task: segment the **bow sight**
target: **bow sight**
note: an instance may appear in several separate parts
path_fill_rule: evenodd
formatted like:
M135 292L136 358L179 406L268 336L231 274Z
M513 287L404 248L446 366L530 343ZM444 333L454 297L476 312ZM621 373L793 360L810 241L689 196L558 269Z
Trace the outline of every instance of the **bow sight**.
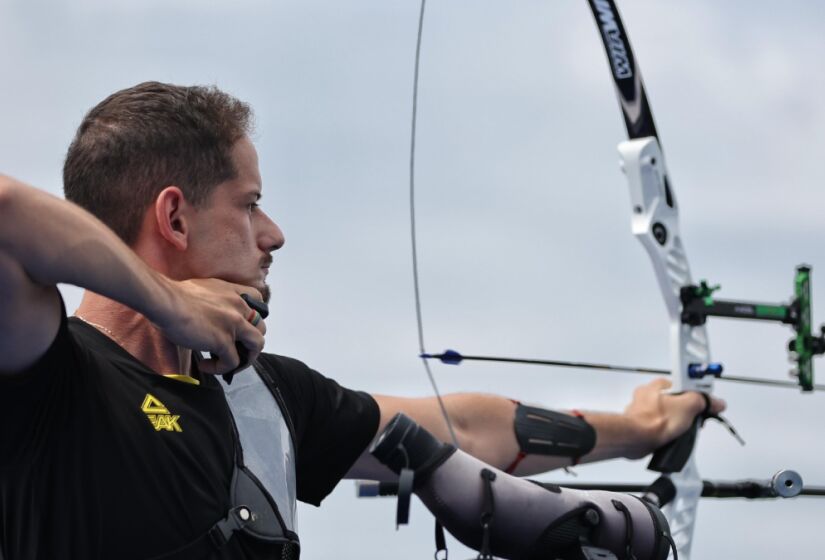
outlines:
M795 297L789 305L713 299L713 294L720 286L709 286L706 281L701 281L699 285L688 285L681 288L680 297L682 304L681 320L683 324L694 326L704 325L708 316L779 322L791 325L796 334L787 344L791 359L797 366L789 372L797 381L803 391L813 391L814 384L813 356L825 353L825 325L820 325L820 336L812 336L812 322L810 284L811 268L805 265L797 266L794 283ZM691 378L700 378L710 374L719 378L723 370L721 364L691 364L688 371Z
M789 324L794 330L795 336L788 341L789 356L795 366L789 373L796 381L790 382L768 379L723 375L724 367L719 362L701 363L689 363L687 367L687 377L697 380L709 376L725 381L776 386L800 387L804 392L825 390L825 385L814 383L813 356L825 354L825 324L820 325L820 335L812 335L813 328L810 287L811 266L799 265L796 270L794 285L795 292L793 301L789 305L713 299L713 293L720 289L719 285L709 285L704 279L697 285L690 284L680 288L681 312L681 323L691 328L704 325L709 316L779 322ZM492 356L464 355L454 350L446 350L439 354L421 353L420 357L424 359L436 359L448 365L458 365L465 360L542 365L668 375L672 373L666 369L561 360L533 359Z

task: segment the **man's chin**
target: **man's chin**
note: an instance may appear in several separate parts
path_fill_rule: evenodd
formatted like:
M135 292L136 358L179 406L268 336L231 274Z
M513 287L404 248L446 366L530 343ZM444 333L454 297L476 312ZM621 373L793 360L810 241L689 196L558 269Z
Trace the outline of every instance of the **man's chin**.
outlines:
M231 277L227 275L216 275L211 277L235 284L244 285L255 289L261 294L263 302L268 304L271 297L271 290L269 285L259 279L260 280L252 280L235 277ZM194 276L191 278L209 278L209 276Z
M271 296L271 291L269 285L265 283L261 282L253 282L248 284L249 286L254 288L261 294L263 302L267 304L269 303Z
M263 302L268 304L270 300L271 296L271 291L269 285L263 282L258 281L238 280L227 280L236 283L245 285L255 289L261 294Z

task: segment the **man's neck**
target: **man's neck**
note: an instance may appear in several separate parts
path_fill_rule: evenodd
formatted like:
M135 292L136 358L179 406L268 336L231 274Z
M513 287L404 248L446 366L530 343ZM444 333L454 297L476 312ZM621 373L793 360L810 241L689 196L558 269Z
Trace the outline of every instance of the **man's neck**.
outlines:
M188 374L191 370L191 350L181 348L169 342L149 320L129 307L90 291L86 291L75 315L94 327L117 343L133 356L154 371L161 374Z

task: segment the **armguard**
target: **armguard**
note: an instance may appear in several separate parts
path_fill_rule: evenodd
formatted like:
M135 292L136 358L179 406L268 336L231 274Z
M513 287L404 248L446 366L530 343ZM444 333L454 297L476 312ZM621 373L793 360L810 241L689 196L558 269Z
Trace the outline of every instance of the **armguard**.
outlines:
M397 473L404 467L415 470L415 493L449 532L466 545L489 554L510 559L541 560L549 558L568 560L587 558L635 558L639 560L666 560L672 541L666 520L657 508L631 495L602 491L582 491L554 487L548 489L490 468L484 463L449 445L443 444L409 418L397 414L370 450L374 456ZM429 457L416 457L416 450L431 452Z
M515 434L521 451L526 454L534 454L569 457L582 457L588 453L594 448L596 441L596 433L593 427L582 418L540 408L522 405L518 402L514 423Z

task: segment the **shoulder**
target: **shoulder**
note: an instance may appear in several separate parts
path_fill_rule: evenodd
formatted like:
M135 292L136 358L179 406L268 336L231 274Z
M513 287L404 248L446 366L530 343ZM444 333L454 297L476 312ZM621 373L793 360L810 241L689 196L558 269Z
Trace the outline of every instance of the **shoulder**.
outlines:
M32 380L47 381L58 377L58 372L62 372L80 369L81 364L88 360L88 351L87 346L83 339L79 338L67 315L61 297L61 317L56 332L49 344L38 358L26 368L16 374L5 376L9 381L18 383Z
M371 425L373 416L377 416L378 407L373 398L366 393L341 386L338 382L318 372L299 360L284 356L263 353L259 356L258 364L265 375L271 376L270 382L281 391L290 413L296 420L300 437L303 428L309 430L311 426L320 426L332 424L345 419L366 417Z
M318 373L310 369L304 362L290 357L280 355L265 353L261 353L258 359L259 364L264 366L265 370L281 375L299 375L303 373Z
M263 353L258 357L258 364L266 375L271 376L270 382L284 390L290 392L292 397L301 401L306 405L328 393L342 390L341 386L334 380L311 368L302 361L286 356Z
M296 462L298 499L315 505L319 504L351 467L373 438L379 424L380 412L376 401L367 393L346 388L296 359L272 354L261 354L257 363L264 376L271 375L271 381L282 395L295 427L297 454Z
M266 381L286 392L287 401L304 400L311 397L318 390L319 386L323 386L326 382L335 383L309 367L302 361L284 356L272 354L261 354L257 360L257 364Z

